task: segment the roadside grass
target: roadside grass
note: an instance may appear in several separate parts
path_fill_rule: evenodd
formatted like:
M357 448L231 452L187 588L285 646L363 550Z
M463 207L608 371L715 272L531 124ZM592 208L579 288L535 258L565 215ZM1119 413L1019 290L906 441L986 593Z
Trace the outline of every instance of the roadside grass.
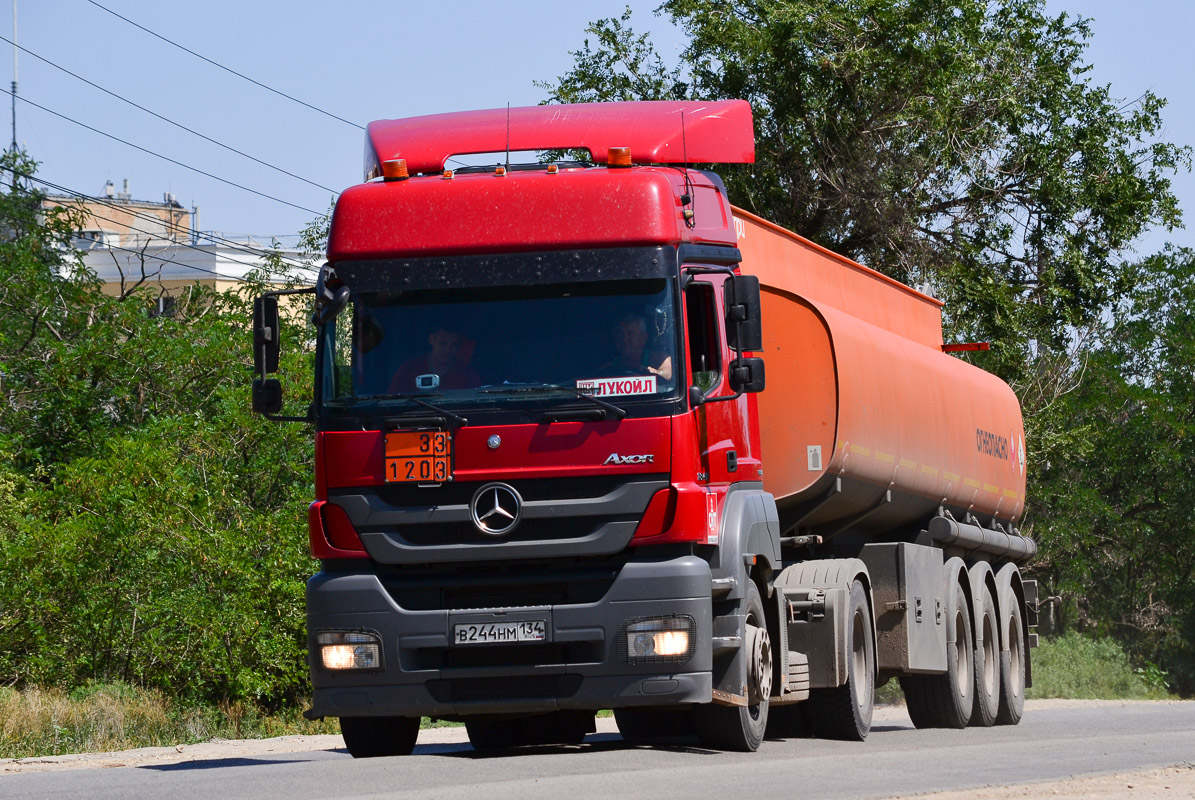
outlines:
M1027 691L1027 697L1033 699L1056 698L1091 699L1170 699L1176 696L1168 690L1165 672L1151 664L1136 668L1122 647L1112 638L1097 639L1075 632L1069 632L1064 636L1042 641L1041 646L1031 651L1033 684Z
M313 723L303 718L299 708L267 713L243 702L210 706L185 706L176 704L160 692L122 684L93 684L68 692L54 688L0 689L0 758L18 758L196 743L217 739L261 738L299 734L339 734L339 723L332 718ZM1166 688L1166 674L1151 665L1135 668L1121 646L1112 639L1097 639L1071 632L1063 637L1042 640L1041 646L1032 651L1034 685L1026 692L1029 698L1122 699L1168 699L1174 696ZM876 690L876 703L903 704L903 695L895 679ZM461 724L424 719L423 727L445 727ZM610 717L609 710L598 714Z
M1136 700L1171 699L1175 697L1168 689L1165 672L1151 664L1135 668L1121 645L1111 638L1098 639L1076 632L1070 632L1063 636L1041 640L1040 646L1030 651L1033 685L1027 689L1026 696L1031 699L1067 698L1072 699ZM894 679L876 689L877 704L903 704L904 700L898 681Z
M144 747L197 743L217 738L261 738L293 734L340 733L337 720L305 721L298 709L269 714L242 703L223 704L213 707L178 706L159 692L121 684L94 684L68 692L54 688L0 689L0 758L18 758L84 752L102 752Z

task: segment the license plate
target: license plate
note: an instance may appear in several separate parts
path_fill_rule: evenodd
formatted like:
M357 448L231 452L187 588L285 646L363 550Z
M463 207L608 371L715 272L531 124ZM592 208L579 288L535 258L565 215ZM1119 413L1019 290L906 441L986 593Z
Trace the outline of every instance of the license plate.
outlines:
M385 433L385 482L441 483L452 479L452 436L446 431L402 431Z
M454 625L454 642L458 645L511 643L516 642L544 641L546 637L546 620L529 620L528 621L493 623L467 623Z

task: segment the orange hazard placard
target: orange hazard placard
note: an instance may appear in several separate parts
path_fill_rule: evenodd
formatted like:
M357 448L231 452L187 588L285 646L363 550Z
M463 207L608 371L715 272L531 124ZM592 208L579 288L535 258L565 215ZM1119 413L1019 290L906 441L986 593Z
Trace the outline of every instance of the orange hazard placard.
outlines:
M385 434L385 482L398 482L438 483L450 480L452 475L452 442L450 433L443 431L398 431Z

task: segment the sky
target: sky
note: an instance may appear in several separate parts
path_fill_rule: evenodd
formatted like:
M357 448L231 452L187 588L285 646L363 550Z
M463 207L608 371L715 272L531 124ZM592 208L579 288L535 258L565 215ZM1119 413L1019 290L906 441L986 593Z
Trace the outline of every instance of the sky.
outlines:
M39 177L77 192L100 196L108 179L120 190L127 178L133 199L159 201L170 191L184 207L199 206L199 227L228 235L293 236L319 212L327 211L335 192L361 180L364 133L359 128L288 100L186 53L85 0L16 0L18 42L23 48L91 82L216 141L299 176L303 181L249 160L155 118L23 52L18 55L18 95L60 115L17 102L17 140L40 164ZM404 1L206 0L200 3L165 3L160 0L95 0L108 9L215 62L359 126L380 119L481 108L534 105L546 97L533 81L550 81L568 70L589 21L617 15L630 4L635 30L650 31L663 58L674 59L684 45L683 34L652 13L658 1L592 0L582 3L527 0L444 0L434 3ZM1047 10L1093 18L1088 58L1095 82L1111 85L1113 96L1132 100L1148 89L1166 99L1164 140L1195 145L1195 87L1189 77L1190 31L1195 28L1195 0L1047 0ZM1135 246L1141 254L1154 252L1168 242L1195 247L1195 232L1152 232ZM1195 228L1195 178L1185 173L1174 178L1175 191ZM115 141L62 118L67 117L204 172L199 173ZM11 0L0 3L0 35L13 39ZM11 98L0 94L4 106L1 142L11 140ZM0 88L9 88L12 47L0 41L6 62ZM223 183L236 182L274 200Z

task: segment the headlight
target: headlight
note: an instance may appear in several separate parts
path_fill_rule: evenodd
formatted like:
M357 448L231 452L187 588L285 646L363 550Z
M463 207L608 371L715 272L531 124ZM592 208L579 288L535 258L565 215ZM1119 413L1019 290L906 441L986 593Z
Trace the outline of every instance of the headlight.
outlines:
M322 666L329 671L355 670L374 670L381 669L381 639L377 634L368 632L337 632L325 631L316 635Z
M632 663L677 663L685 661L692 657L696 625L692 617L681 615L633 619L624 622L620 649L625 661Z

